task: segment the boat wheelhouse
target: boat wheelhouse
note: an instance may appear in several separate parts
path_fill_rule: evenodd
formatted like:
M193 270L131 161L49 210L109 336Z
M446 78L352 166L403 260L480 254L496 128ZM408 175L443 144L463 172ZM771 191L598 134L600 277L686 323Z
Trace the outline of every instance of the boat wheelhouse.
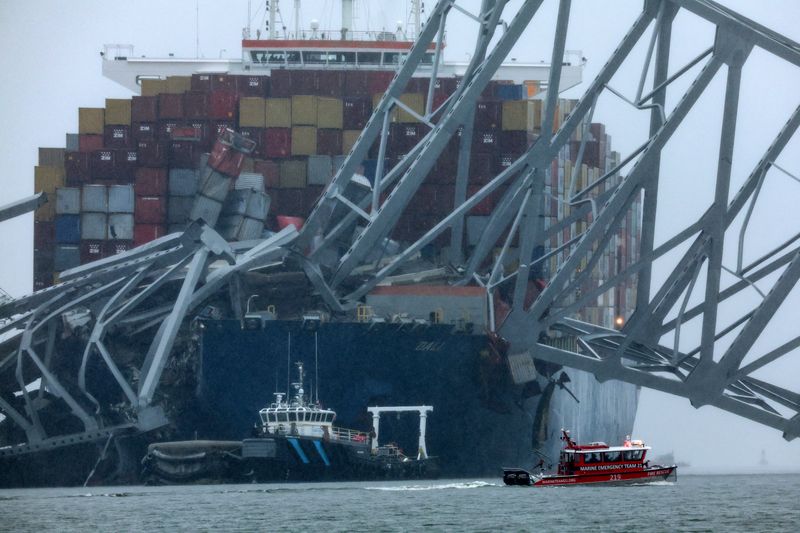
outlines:
M504 468L504 482L508 485L531 485L536 486L599 483L647 482L665 480L673 482L676 478L677 466L650 465L646 455L651 448L640 440L632 440L628 436L622 446L610 446L603 442L594 442L583 445L576 444L571 438L568 431L562 430L562 439L565 443L560 455L556 474L544 474L544 460L538 462L543 471L536 475L522 469Z

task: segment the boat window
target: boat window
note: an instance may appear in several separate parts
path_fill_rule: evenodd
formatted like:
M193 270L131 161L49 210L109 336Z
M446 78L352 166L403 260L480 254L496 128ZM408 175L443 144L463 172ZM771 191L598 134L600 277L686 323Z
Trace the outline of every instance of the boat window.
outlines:
M375 65L380 64L381 58L381 52L357 52L356 55L358 64L370 64Z
M621 452L617 451L613 451L615 452L605 452L604 455L604 460L607 462L616 462L620 461L622 456Z
M270 64L284 64L286 59L286 53L283 51L267 51L265 54L265 59L261 60Z
M288 51L290 52L286 52L286 54L287 62L296 64L301 63L301 55L299 51Z
M328 54L326 52L312 51L303 51L303 62L306 64L323 64L327 63L328 58Z
M383 62L384 65L398 65L400 62L400 54L396 52L385 52Z
M283 413L278 413L278 421L287 422L288 422L288 413L286 412L281 412Z
M588 464L591 463L601 462L602 458L602 454L598 452L592 452L588 453L584 453L584 463Z
M354 52L328 52L328 64L355 64L356 60L356 56Z
M424 54L420 62L421 64L426 65L433 65L434 55L433 53L427 53L425 54Z
M633 453L633 459L636 460L641 460L643 457L644 451L642 450L634 450Z
M259 63L266 62L266 52L264 51L251 51L250 53L251 57L251 61L255 63Z

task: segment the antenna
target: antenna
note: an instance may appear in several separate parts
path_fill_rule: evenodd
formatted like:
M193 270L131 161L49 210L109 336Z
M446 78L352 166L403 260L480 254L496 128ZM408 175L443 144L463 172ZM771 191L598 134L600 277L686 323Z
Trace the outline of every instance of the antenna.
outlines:
M316 389L315 393L317 402L319 401L318 399L319 395L318 388L319 381L318 372L318 333L319 332L315 331L315 385Z
M199 49L199 41L200 43L199 34L199 0L196 0L196 58L200 58Z
M291 355L291 332L288 332L287 360L287 395L291 389L290 384L290 376L291 358L290 353Z

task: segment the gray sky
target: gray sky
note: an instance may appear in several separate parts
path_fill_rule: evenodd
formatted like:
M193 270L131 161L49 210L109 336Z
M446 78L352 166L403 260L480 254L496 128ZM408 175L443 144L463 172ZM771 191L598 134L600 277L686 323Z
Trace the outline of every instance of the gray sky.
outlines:
M78 107L103 107L105 98L130 98L129 91L102 77L99 52L104 43L133 43L136 55L189 57L196 53L196 8L199 4L200 52L204 57L238 57L247 11L247 0L227 2L190 0L119 2L92 0L74 2L6 0L0 3L0 69L4 74L0 102L4 126L0 131L0 159L3 163L1 204L33 193L33 171L39 146L64 146L64 133L77 131ZM785 443L777 432L709 407L696 410L685 400L646 390L642 392L635 432L662 451L675 450L676 456L701 467L756 464L763 448L769 461L800 468L800 442ZM657 226L657 241L663 241L704 208L713 189L723 89L719 75L699 112L692 113L665 157L659 201L662 210ZM800 99L800 72L756 50L744 73L733 180L736 189ZM574 0L567 49L580 49L588 60L584 74L585 83L594 77L640 10L640 0L603 1ZM767 212L754 220L752 235L759 236L746 255L752 259L800 226L800 213L795 207L799 184L771 175L763 194ZM16 297L31 291L32 253L32 214L0 225L0 249L9 254L0 267L0 287ZM635 112L615 97L603 97L594 120L606 123L615 148L624 154L640 144L647 129L649 113ZM722 3L799 42L800 3L789 0L726 0ZM522 61L549 60L557 1L549 0L511 55ZM676 22L672 67L685 63L714 42L710 26L681 13ZM397 20L404 20L408 2L359 1L356 25L393 30ZM463 15L454 14L448 35L445 58L462 61L471 50L474 27ZM754 351L759 354L796 334L795 294ZM307 28L312 18L338 25L338 13L332 1L306 1L301 24ZM630 96L634 95L640 67L633 65L623 68L610 85ZM800 373L798 357L775 365L766 375L793 385ZM779 161L782 167L800 174L800 145L794 139ZM722 318L735 316L736 305L753 304L751 294L721 310ZM283 0L284 21L292 28L292 1ZM675 256L655 264L656 275L664 276ZM696 332L689 328L683 337L696 342ZM647 39L632 56L642 59ZM577 98L582 91L577 87L566 95ZM734 255L727 255L726 265L736 261ZM262 5L254 0L253 13ZM695 293L702 294L702 279ZM254 28L262 17L254 16ZM687 81L676 85L685 89Z

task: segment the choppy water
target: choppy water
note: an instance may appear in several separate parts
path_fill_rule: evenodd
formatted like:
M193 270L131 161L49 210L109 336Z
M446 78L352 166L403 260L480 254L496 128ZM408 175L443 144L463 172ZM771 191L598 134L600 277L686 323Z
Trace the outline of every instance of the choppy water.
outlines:
M800 526L800 474L753 476L684 476L676 483L610 487L557 487L537 489L502 486L501 480L441 480L416 482L231 485L183 487L122 487L0 490L0 530L21 531L291 531L523 531L617 531L621 532L680 531L797 531Z

